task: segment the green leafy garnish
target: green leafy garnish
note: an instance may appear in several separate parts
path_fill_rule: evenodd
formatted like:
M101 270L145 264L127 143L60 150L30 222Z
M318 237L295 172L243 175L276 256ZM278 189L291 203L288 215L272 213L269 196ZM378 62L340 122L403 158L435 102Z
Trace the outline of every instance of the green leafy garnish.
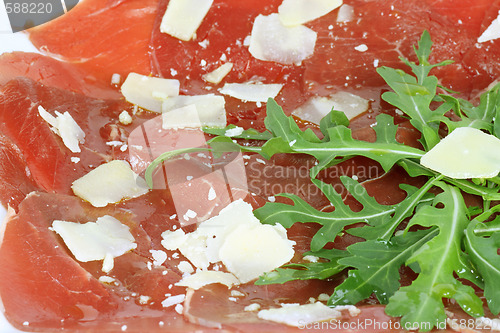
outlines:
M230 138L223 136L218 136L211 140L209 144L225 143L231 144L245 152L256 152L268 159L279 153L291 153L311 155L318 160L318 165L311 169L311 174L313 178L322 170L330 166L340 163L342 159L357 156L364 156L379 162L386 171L390 170L394 164L403 159L418 159L425 153L421 150L398 143L393 136L392 139L389 134L395 134L396 126L388 115L382 114L377 117L377 125L373 127L377 133L381 133L376 142L372 143L352 138L351 130L343 124L329 123L332 127L325 124L323 128L326 134L322 141L310 128L302 132L292 117L287 117L281 108L274 100L270 99L267 105L267 116L265 120L266 127L273 136L260 147L250 147L236 143Z
M500 219L498 218L493 221L486 224L481 223L477 221L472 221L466 229L464 243L467 251L472 261L483 278L485 283L484 292L488 305L492 313L496 315L500 314L500 288L498 288L498 281L500 281L500 256L497 254L500 247ZM481 236L477 234L485 235L486 237Z
M464 230L469 222L466 205L462 196L457 188L444 184L438 186L444 191L437 195L432 206L425 206L418 210L410 221L408 228L414 225L429 227L437 226L440 233L419 249L406 261L407 265L417 263L420 270L419 275L411 285L400 288L390 299L385 311L392 316L401 316L402 323L412 323L433 322L446 320L442 298L454 298L465 312L473 316L479 316L483 315L482 303L472 287L462 284L453 274L467 268L463 266L461 258L464 254L461 249Z
M373 293L382 304L387 304L389 298L398 290L400 277L399 269L414 252L431 239L437 235L437 229L432 229L427 231L419 231L393 237L390 241L378 240L372 240L364 242L359 242L348 247L349 256L343 259L339 260L338 264L344 264L345 267L352 267L356 269L350 269L348 278L340 285L336 288L334 293L329 300L331 305L355 304L367 298Z
M422 149L406 146L396 140L397 126L392 115L379 114L373 127L376 134L375 143L353 139L345 113L333 110L320 121L321 137L310 129L302 130L292 117L288 117L274 100L268 100L264 133L251 129L241 130L232 125L222 129L204 129L208 133L216 136L205 147L215 154L227 151L240 151L260 154L263 158L270 159L276 154L306 154L314 157L318 161L310 170L311 180L335 208L329 212L318 210L296 194L278 194L288 202L269 202L253 212L263 224L278 224L288 229L296 223L316 223L321 227L311 240L310 251L305 254L319 257L319 262L294 262L262 275L256 284L282 284L294 280L327 279L347 272L347 278L335 289L329 301L330 305L355 304L375 295L379 302L386 305L386 314L401 318L402 327L418 327L422 330L429 330L447 318L443 299L453 299L469 316L476 317L484 315L483 305L470 283L483 290L489 308L494 315L500 313L500 290L497 286L500 275L500 203L500 177L466 180L446 177L421 165L420 158L443 138L443 130L450 132L459 127L473 127L500 137L500 84L481 95L478 106L453 96L451 91L439 85L438 79L430 74L433 68L451 63L447 60L436 64L429 63L432 42L428 33L424 32L415 50L418 63L402 60L411 70L412 75L399 69L384 67L376 69L392 90L383 94L382 98L400 111L420 133ZM428 178L419 189L402 183L400 187L407 193L405 200L393 205L381 204L368 194L362 184L347 176L340 177L344 189L363 207L357 211L351 209L334 187L316 178L320 172L356 156L363 156L379 163L387 173L397 164L411 177ZM346 233L359 237L359 242L349 246L344 250L331 249L332 241ZM146 179L150 185L152 171L163 161L190 150L165 153L146 170ZM400 287L400 272L403 267L414 272L417 277L409 284ZM482 207L467 207L463 192L482 200ZM260 144L252 145L234 139L259 140ZM361 224L353 229L352 224ZM230 133L241 133L229 137Z
M398 108L408 116L412 125L422 133L421 143L427 151L438 143L440 139L439 132L439 122L441 118L449 109L446 107L439 108L432 110L430 105L435 98L438 85L438 79L434 76L428 75L432 68L452 63L449 61L442 62L438 64L429 64L428 59L432 43L428 32L424 32L416 50L419 64L417 64L404 60L407 65L411 68L415 76L410 75L401 70L387 67L381 67L377 69L377 73L382 76L387 83L394 91L392 92L387 92L382 95L383 99Z
M257 285L276 284L283 284L283 283L295 280L322 279L328 278L343 271L347 267L337 262L349 254L344 251L333 249L328 250L324 249L317 252L309 252L305 255L313 255L326 261L319 262L306 263L298 264L292 264L286 265L271 272L266 273L259 278L256 283Z

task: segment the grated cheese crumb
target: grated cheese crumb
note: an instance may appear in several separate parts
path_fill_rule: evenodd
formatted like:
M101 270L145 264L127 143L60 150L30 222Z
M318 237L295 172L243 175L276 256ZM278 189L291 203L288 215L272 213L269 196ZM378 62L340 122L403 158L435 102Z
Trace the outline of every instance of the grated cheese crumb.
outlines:
M260 304L256 303L253 303L249 305L244 308L244 311L251 312L259 311L261 307Z
M183 306L182 304L178 304L175 306L175 310L178 314L182 315L183 311Z
M120 84L121 80L121 78L120 74L116 73L112 74L111 80L111 84L116 85Z
M353 48L357 51L361 52L365 52L369 49L368 48L366 44L361 44Z
M132 118L128 112L124 110L124 111L121 112L119 116L119 122L123 124L124 125L128 125L132 123Z
M160 250L152 250L148 251L152 254L153 260L153 265L156 266L161 266L167 259L167 255L164 251Z
M178 264L178 268L182 273L189 274L190 274L194 272L194 269L191 264L187 261L182 261Z
M231 290L231 296L236 297L244 297L245 295L245 294L237 290Z
M184 294L180 294L180 295L171 296L167 297L164 301L161 302L162 306L166 308L184 302L185 298L185 296Z

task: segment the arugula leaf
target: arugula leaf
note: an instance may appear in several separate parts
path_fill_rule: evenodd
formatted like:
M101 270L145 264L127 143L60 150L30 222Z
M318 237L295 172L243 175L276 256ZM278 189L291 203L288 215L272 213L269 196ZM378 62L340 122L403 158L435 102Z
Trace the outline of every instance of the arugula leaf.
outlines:
M444 116L442 120L448 127L448 133L459 127L472 127L478 129L485 130L494 135L493 126L493 121L498 110L498 105L500 105L500 86L495 86L494 88L485 93L480 96L480 102L478 106L475 106L468 101L447 95L440 95L443 101L450 103L455 114L462 118L458 121L454 121Z
M430 105L433 101L438 87L438 79L434 76L428 76L431 69L435 67L450 64L449 60L438 64L429 64L428 60L431 50L432 42L427 31L425 31L422 36L415 50L419 61L418 65L403 59L406 64L411 67L415 77L404 72L404 71L383 66L377 69L377 72L394 91L386 92L381 96L384 100L393 105L409 116L411 124L422 133L422 137L421 142L425 150L429 150L440 141L439 131L439 123L444 115L448 110L445 108L435 110L431 110Z
M361 242L351 245L347 249L352 256L347 257L338 261L339 264L355 268L349 271L347 279L336 288L329 301L330 305L355 304L367 298L374 293L381 304L386 304L388 300L400 287L399 280L400 278L399 269L411 255L423 245L439 233L436 228L430 230L411 232L406 234L393 237L390 241L376 240Z
M336 192L333 186L324 183L316 179L312 180L316 186L318 186L335 208L334 212L323 212L315 209L302 199L297 196L288 194L281 194L279 195L291 199L294 204L290 205L282 203L267 203L262 207L254 211L254 215L264 224L274 224L278 223L286 228L290 228L295 222L313 222L323 226L313 237L311 241L311 249L313 252L322 249L328 242L332 242L345 226L361 222L377 224L381 220L387 220L394 211L394 206L387 206L377 203L375 199L369 196L364 188L358 182L347 176L342 176L341 181L350 193L363 205L363 209L358 212L354 212L343 201L341 194Z
M467 228L465 232L464 243L466 250L469 255L472 262L480 273L484 281L484 295L491 312L497 316L500 312L500 290L498 287L498 282L500 279L500 257L498 254L498 248L500 248L500 218L491 222L484 224L478 221L473 221ZM489 234L488 237L483 237L476 234L478 229L482 231L482 234Z
M234 145L243 151L260 153L264 158L270 159L274 154L283 153L297 153L310 155L318 159L318 165L311 169L311 177L313 178L323 169L342 161L342 158L349 158L355 156L364 156L379 162L386 172L397 162L406 158L413 158L418 159L424 154L421 150L398 143L393 139L389 138L389 133L395 135L395 125L390 123L389 115L378 115L377 122L380 118L381 125L376 126L375 130L382 134L381 138L374 143L353 139L350 129L342 125L326 128L327 141L321 141L311 129L301 130L292 117L287 117L279 105L274 100L270 99L267 105L267 115L265 119L266 128L275 136L260 147L251 147L234 143L231 138L219 136L209 141L210 145L223 142ZM388 126L387 130L382 128Z
M419 209L410 221L408 228L414 225L426 227L438 226L439 234L429 241L411 256L407 261L407 265L417 263L420 269L420 273L410 286L400 288L389 300L385 312L392 316L402 316L402 325L417 323L430 323L431 327L436 324L436 320L441 321L446 320L442 298L454 298L464 311L473 316L479 316L483 314L482 302L471 287L464 285L454 277L453 273L464 269L461 258L461 243L464 229L468 223L467 210L464 200L457 188L443 183L437 183L443 192L437 195L432 206L424 206Z
M279 194L291 200L292 204L268 203L253 212L264 224L282 224L286 229L298 222L310 222L322 225L311 241L311 254L322 258L319 262L289 264L261 276L257 284L283 283L294 280L326 279L348 269L348 278L335 289L329 304L354 304L374 294L382 304L387 303L386 313L392 316L402 317L402 327L412 323L428 323L427 330L446 318L442 298L453 298L470 316L480 316L483 312L482 303L472 287L464 285L457 277L471 281L482 289L492 312L500 314L500 292L494 288L500 276L500 260L496 251L500 246L500 205L490 207L495 200L500 200L500 178L464 180L448 178L419 164L420 157L440 141L440 125L446 125L449 131L464 126L481 129L500 137L500 84L481 96L479 105L445 94L437 95L438 87L448 93L454 93L438 84L438 78L428 75L433 68L451 63L447 61L436 64L429 64L432 42L428 33L424 32L415 50L419 63L401 59L412 71L412 75L396 69L381 67L376 70L393 90L382 95L383 99L401 110L415 128L421 132L421 142L425 151L397 143L396 138L397 128L392 117L386 114L377 115L375 126L376 142L369 142L353 139L346 115L334 109L320 121L321 139L311 129L301 130L292 116L287 116L274 100L268 100L264 133L249 128L238 135L229 136L237 126L231 125L223 129L204 129L206 133L216 135L206 148L195 148L165 153L152 163L146 171L146 179L150 185L153 171L163 161L183 153L209 149L214 155L232 151L255 152L268 159L277 154L306 154L316 158L317 164L310 169L311 180L323 193L335 208L333 212L318 211L297 195ZM341 180L346 189L364 207L359 211L352 211L335 188L315 178L320 171L356 156L367 157L379 163L386 172L396 164L402 166L411 177L429 177L428 181L419 189L406 185L400 185L407 193L407 197L397 205L381 205L367 193L363 186L351 178L343 176ZM347 247L345 251L324 249L325 245L346 232L366 240ZM399 269L404 263L418 275L411 285L403 287L399 285ZM483 207L467 208L460 191L483 197ZM239 142L233 139L245 139L263 141L257 145ZM394 232L411 217L405 232ZM359 228L345 228L359 222L366 224ZM436 195L430 189L438 186L442 192ZM420 230L409 232L410 228L418 225ZM449 116L448 111L453 111L456 116Z
M329 139L328 128L330 128L341 125L347 127L349 126L349 120L345 114L344 112L340 111L332 110L331 112L321 119L320 124L320 129L322 133L324 136L323 141L328 141Z
M353 235L363 238L367 240L374 239L389 240L392 236L394 232L403 220L412 215L415 208L418 205L433 199L431 196L426 196L429 189L433 187L436 181L438 181L441 177L437 177L431 179L418 190L413 190L413 188L407 186L401 185L402 188L407 190L408 196L403 201L396 205L395 204L394 214L391 218L381 222L385 222L376 225L350 229L347 232ZM410 195L410 190L414 191Z
M289 281L296 280L321 279L326 279L340 272L345 269L345 266L338 263L338 260L348 255L347 251L332 249L329 250L323 249L317 252L310 252L305 254L314 255L329 261L315 262L311 263L291 264L276 269L270 272L263 274L256 282L257 285L275 284L282 284Z
M280 284L295 280L325 279L341 272L345 267L336 263L324 262L318 263L295 264L283 266L283 268L278 268L273 271L264 274L254 283L257 285Z
M455 179L447 177L441 178L448 183L452 185L456 186L463 191L470 194L479 196L486 200L500 200L500 186L489 187L476 184L468 180L460 179ZM440 174L423 166L419 163L415 161L408 159L403 159L397 163L406 170L405 171L412 177L425 176L433 177L431 176L439 176Z

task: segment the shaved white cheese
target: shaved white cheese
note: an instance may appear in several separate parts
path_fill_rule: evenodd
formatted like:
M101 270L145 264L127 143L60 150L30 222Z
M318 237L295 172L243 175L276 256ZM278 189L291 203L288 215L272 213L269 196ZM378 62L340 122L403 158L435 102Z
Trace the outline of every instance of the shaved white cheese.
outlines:
M121 75L117 73L113 73L115 74L112 74L111 79L111 84L116 85L118 85L120 83L121 79Z
M138 197L148 192L149 188L144 180L132 171L130 166L127 162L119 160L115 160L101 165L73 182L72 187L73 192L79 197L89 202L95 207L103 207L110 203L115 203L127 198L133 198Z
M283 64L295 64L300 65L302 61L313 54L317 36L317 33L307 27L300 25L289 27L285 27L280 20L278 14L272 14L268 16L260 15L256 17L251 33L249 50L253 57L265 61L272 61Z
M261 307L260 304L256 303L253 303L249 305L244 308L244 311L251 312L259 311Z
M113 259L122 255L136 248L135 240L128 227L112 216L107 215L98 218L96 222L89 222L84 224L65 221L55 220L52 225L53 230L60 235L67 247L78 261L85 262L99 260L104 260L103 265L103 271L108 272L113 268Z
M349 22L353 20L354 14L354 9L352 6L345 4L343 4L339 9L336 21L340 23Z
M496 176L500 171L500 139L492 135L487 134L478 129L466 127L456 129L442 140L421 158L420 163L426 167L449 177L458 179L477 178L490 178Z
M166 79L146 76L135 73L130 73L121 87L121 92L128 102L135 104L142 108L152 111L161 112L162 102L169 97L179 95L180 84L178 80L172 79Z
M253 214L251 205L240 199L233 202L220 211L219 215L201 223L196 231L186 234L181 230L164 232L162 245L169 250L179 249L184 256L195 266L200 269L207 269L209 263L222 262L230 272L236 276L240 282L244 283L256 278L262 274L287 263L294 255L293 247L295 242L288 240L285 229L280 225L273 226L269 225L262 225Z
M209 73L205 74L202 78L209 83L218 84L227 76L232 69L234 64L229 62L222 65L216 69Z
M178 250L196 267L202 269L207 269L210 263L206 255L206 237L198 234L196 232L185 234L181 228L175 231L166 231L162 233L162 239L161 243L167 250Z
M171 296L168 297L163 301L161 303L163 307L169 307L178 304L183 303L185 299L185 295L183 294L179 295Z
M201 122L199 118L197 109L195 105L189 105L182 107L162 114L162 129L169 129L192 128L198 128L202 126Z
M321 97L317 96L311 98L302 105L292 112L292 114L301 119L307 121L317 124L319 124L322 118L328 114L333 109L339 111L343 111L346 115L348 119L352 119L355 117L368 110L369 105L369 101L356 95L346 92L338 92L327 97Z
M303 259L312 263L314 263L319 261L319 257L314 256L310 255L307 255L303 257Z
M230 289L233 285L237 285L241 282L232 274L218 271L204 271L200 270L195 273L187 276L174 285L188 287L196 290L206 285L217 283L225 285Z
M357 51L361 52L365 52L369 49L368 48L366 44L361 44L353 48Z
M168 4L167 9L162 19L160 26L160 30L162 33L166 33L174 37L184 41L188 41L192 39L201 23L208 12L214 0L170 0Z
M270 98L275 98L284 86L281 84L266 84L251 82L248 83L227 83L219 90L222 94L230 96L244 101L257 102L266 102Z
M191 264L187 261L181 261L178 265L178 269L183 273L185 273L190 274L194 272L194 270Z
M231 296L236 297L243 297L246 295L238 290L231 290Z
M242 134L244 130L242 127L240 127L236 126L236 127L226 130L226 133L225 131L224 135L229 137L238 136Z
M209 114L215 114L222 113L225 109L225 101L224 97L211 94L204 95L193 95L195 96L182 95L169 98L163 102L162 107L162 112L166 112L182 107L190 105L195 105L199 110L203 110L202 112Z
M295 304L282 304L282 308L277 308L259 311L257 315L262 319L297 327L302 326L316 322L325 321L338 318L341 316L341 312L327 306L320 302L315 302L317 303L303 305Z
M286 230L279 224L274 226L258 224L260 225L242 225L237 228L228 235L219 252L219 257L229 271L233 273L243 284L257 278L264 273L272 270L288 262L294 256L293 242L287 239Z
M251 205L240 199L233 202L220 211L218 215L200 224L195 232L205 237L205 253L209 261L213 263L221 261L220 255L220 251L232 232L240 226L259 226L261 225L259 221L253 214Z
M500 11L499 14L491 23L488 27L481 35L478 39L478 43L481 43L500 38Z
M158 250L151 250L149 251L152 255L153 259L153 265L156 266L161 266L168 258L167 259L167 255L164 251Z
M296 26L313 20L327 14L342 5L342 0L284 0L278 9L280 21L286 26Z
M355 306L353 305L339 305L341 306L336 306L332 309L334 309L339 311L346 310L348 311L350 316L353 317L354 317L358 316L361 312L361 310Z
M132 123L132 118L128 112L124 110L120 113L119 118L120 123L122 123L124 125L128 125Z
M103 283L105 283L110 284L115 282L116 280L114 278L107 276L100 276L98 280Z
M205 126L212 127L226 127L227 121L225 107L225 100L223 96L217 96L213 94L206 95L186 96L183 95L169 98L163 102L162 106L163 118L163 124L164 128L195 127ZM175 114L166 115L172 112Z
M58 135L62 139L63 143L70 151L74 153L81 152L79 145L79 143L84 143L85 134L83 131L72 117L67 111L61 114L61 113L55 110L56 117L53 116L45 110L42 106L38 106L38 111L40 115L51 127L52 131Z

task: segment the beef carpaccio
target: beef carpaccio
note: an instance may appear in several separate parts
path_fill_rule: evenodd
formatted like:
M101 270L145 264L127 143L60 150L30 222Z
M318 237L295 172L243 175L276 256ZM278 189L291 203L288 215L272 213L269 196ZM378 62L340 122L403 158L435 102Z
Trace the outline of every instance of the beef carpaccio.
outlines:
M500 271L496 250L500 244L495 230L499 180L494 177L470 176L475 182L440 175L419 166L418 158L433 147L432 132L444 138L452 128L474 127L498 136L498 110L484 104L486 93L500 77L500 40L478 41L498 15L500 1L430 0L369 0L311 1L310 7L336 6L299 26L315 33L314 52L293 63L258 59L249 49L255 19L278 14L282 0L219 0L199 2L209 6L194 34L186 41L164 32L164 15L170 5L183 3L171 0L83 0L66 15L28 31L30 39L43 55L17 52L0 55L0 200L9 210L0 235L0 295L6 318L17 329L32 332L263 332L336 331L401 332L420 319L420 330L465 331L495 327L500 301L495 285ZM272 229L283 243L260 246L270 252L250 253L261 240L258 235L243 257L197 264L192 251L208 251L172 245L173 235L196 235L179 242L193 240L205 221L221 216L230 202L249 203L264 226L283 225ZM166 118L124 95L120 87L129 73L178 81L180 96L222 96L228 126L225 130L164 126ZM449 64L431 69L439 89L428 102L448 106L436 123L420 123L404 110L405 102L395 103L381 95L395 88L377 69L396 68L402 77L411 71L403 60L431 64L452 60ZM80 193L76 184L101 166L120 159L142 180L152 159L174 149L185 149L152 173L153 189L136 184L143 192L98 204ZM133 240L132 248L111 257L83 260L54 221L83 225L105 217L114 218ZM304 137L313 152L317 144L328 151L336 138L344 147L401 147L406 158L384 163L383 152L337 155L328 160L323 152L313 153L293 147ZM226 83L280 84L275 100L285 113L272 118L270 102L254 101L226 93ZM348 120L332 110L330 122L309 118L306 108L313 101L337 108L353 106L358 112ZM293 251L285 261L263 270L260 278L242 266L263 262L284 244L293 244ZM74 150L66 141L62 122L67 111L84 135ZM220 135L214 141L241 146L237 153L208 154L206 141ZM204 272L231 274L232 283L194 279L199 285L187 284L188 278ZM367 223L378 233L384 220L401 218L384 236L366 236ZM427 32L433 42L430 58L413 50ZM101 199L113 185L103 182L88 190ZM230 63L231 69L214 82L206 75ZM153 100L164 108L171 98L153 90ZM445 246L427 263L420 259L438 248L437 239ZM484 233L469 233L474 223L484 223ZM349 96L348 102L332 104L331 96ZM432 80L411 82L408 86L428 87ZM450 207L456 213L448 223L445 212ZM457 103L468 118L458 119ZM292 309L273 315L270 309ZM307 1L296 1L302 12ZM310 314L303 305L316 307ZM191 8L193 18L201 11ZM370 262L380 270L370 270Z

